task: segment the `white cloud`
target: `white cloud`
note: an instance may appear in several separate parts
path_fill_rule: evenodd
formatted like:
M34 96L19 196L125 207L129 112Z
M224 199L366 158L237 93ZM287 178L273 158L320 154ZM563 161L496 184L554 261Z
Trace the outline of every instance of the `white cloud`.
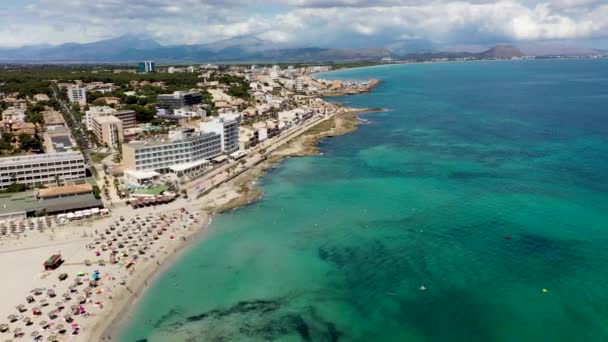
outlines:
M447 43L469 44L543 39L581 39L604 38L608 36L608 6L604 0L533 0L504 0L496 2L487 0L371 0L260 0L256 1L234 0L36 0L24 0L23 8L0 10L0 22L6 23L0 27L0 44L7 46L47 43L55 44L70 41L85 42L108 38L130 33L149 35L166 44L203 43L238 35L257 35L264 39L287 44L320 46L337 44L343 46L380 45L405 37L413 37Z

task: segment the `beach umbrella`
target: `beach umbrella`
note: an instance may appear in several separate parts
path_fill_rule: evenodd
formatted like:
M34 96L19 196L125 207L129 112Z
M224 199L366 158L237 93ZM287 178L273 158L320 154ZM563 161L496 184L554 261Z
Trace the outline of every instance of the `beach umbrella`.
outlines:
M57 341L57 336L55 335L51 335L46 339L49 341Z
M36 315L40 315L41 313L41 312L40 308L36 307L32 309L33 314Z
M22 329L20 328L15 328L13 332L14 336L18 336L22 333Z
M7 324L0 324L0 332L4 332L8 331L9 327L9 325Z
M12 314L8 316L7 319L12 322L16 321L18 319L17 315Z
M32 337L36 337L40 336L40 333L37 331L33 331L31 334Z
M56 302L55 305L57 307L63 307L63 303L61 302Z
M28 325L30 322L31 324L31 318L29 317L24 317L22 321Z
M47 306L48 304L48 300L46 299L41 299L40 302L41 306Z
M22 312L25 311L26 311L26 309L25 305L21 304L22 305L19 305L16 307L18 311Z
M48 325L48 322L44 320L40 322L39 325L44 327L44 326Z

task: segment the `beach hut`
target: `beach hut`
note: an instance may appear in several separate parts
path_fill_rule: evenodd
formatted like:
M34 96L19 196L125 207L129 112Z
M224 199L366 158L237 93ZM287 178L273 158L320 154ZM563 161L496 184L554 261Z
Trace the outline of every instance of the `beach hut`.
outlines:
M53 270L59 267L63 262L63 261L60 254L57 254L53 255L45 261L43 265L45 270Z

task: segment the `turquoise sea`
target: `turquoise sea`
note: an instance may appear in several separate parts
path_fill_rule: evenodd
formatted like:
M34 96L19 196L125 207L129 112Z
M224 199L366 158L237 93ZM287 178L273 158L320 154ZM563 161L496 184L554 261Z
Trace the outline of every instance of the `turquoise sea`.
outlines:
M253 204L215 218L210 238L196 246L154 284L143 297L119 338L123 341L583 341L608 341L608 60L535 60L525 61L419 64L347 70L322 76L340 79L381 78L384 82L370 94L334 99L356 107L386 107L387 112L362 115L367 122L352 134L325 140L320 144L322 155L285 160L260 181L264 198Z

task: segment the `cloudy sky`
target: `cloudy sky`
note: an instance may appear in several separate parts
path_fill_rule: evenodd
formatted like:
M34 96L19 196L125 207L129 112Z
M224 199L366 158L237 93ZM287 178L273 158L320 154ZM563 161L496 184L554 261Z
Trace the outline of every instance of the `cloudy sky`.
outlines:
M386 46L396 41L413 39L431 41L442 46L485 46L497 43L547 41L561 41L595 47L605 47L608 40L608 0L507 0L503 1L473 0L459 1L445 0L196 0L0 0L0 46L18 46L36 44L58 44L68 42L88 42L130 34L139 34L151 37L162 44L205 43L240 35L252 35L281 44L299 46L328 46L353 47Z

